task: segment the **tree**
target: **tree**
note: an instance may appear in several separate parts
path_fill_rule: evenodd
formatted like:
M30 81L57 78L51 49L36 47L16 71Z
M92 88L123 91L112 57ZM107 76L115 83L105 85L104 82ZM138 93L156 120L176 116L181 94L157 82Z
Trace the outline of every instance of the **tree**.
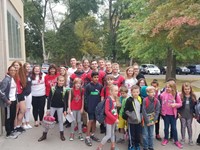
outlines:
M198 50L200 49L198 40L196 40L200 38L199 26L200 18L199 19L200 10L197 8L200 8L200 2L195 0L187 1L178 1L170 0L166 1L160 0L145 0L141 1L133 1L141 6L138 9L137 5L132 5L133 13L135 10L135 16L133 19L129 19L123 22L119 31L120 36L119 41L122 43L126 50L130 51L130 55L135 56L146 58L150 58L148 56L154 49L154 53L163 55L167 57L167 74L166 79L170 77L175 77L175 66L176 58L182 58L177 56L181 53L186 56L191 55L188 57L193 57L199 52ZM182 53L189 50L193 52L189 53Z

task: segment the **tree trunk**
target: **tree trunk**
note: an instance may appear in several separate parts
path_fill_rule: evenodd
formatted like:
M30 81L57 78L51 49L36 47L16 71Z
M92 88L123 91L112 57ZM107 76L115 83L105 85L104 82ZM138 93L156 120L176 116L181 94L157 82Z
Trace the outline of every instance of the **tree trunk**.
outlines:
M173 76L171 76L172 68L172 63L173 57L172 59L173 55L173 52L171 48L169 46L167 49L167 57L166 61L167 63L166 76L165 80L167 81L167 80Z

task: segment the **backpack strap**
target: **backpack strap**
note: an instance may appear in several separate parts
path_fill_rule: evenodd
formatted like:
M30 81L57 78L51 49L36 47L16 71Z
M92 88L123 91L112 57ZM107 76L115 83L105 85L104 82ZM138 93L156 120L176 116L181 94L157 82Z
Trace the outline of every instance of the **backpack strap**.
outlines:
M146 97L145 100L145 107L148 108L149 107L150 101L148 97ZM157 103L157 99L154 98L154 109L156 107Z
M52 97L53 97L55 92L56 88L57 87L53 86L51 88L52 93Z

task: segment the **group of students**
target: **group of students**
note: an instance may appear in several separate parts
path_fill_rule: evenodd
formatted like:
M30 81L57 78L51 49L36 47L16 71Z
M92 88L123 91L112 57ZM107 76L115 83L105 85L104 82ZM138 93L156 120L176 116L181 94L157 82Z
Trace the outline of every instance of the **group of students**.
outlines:
M140 73L138 64L128 67L125 72L125 76L121 75L118 63L112 63L103 59L99 59L99 61L94 60L90 62L86 59L77 62L75 58L70 58L71 68L67 69L65 66L56 67L54 64L50 65L47 74L42 73L39 65L34 65L32 70L30 70L30 64L26 62L23 66L20 61L14 61L8 69L8 72L0 85L0 105L5 107L5 126L7 138L16 138L19 134L32 127L29 123L30 111L31 105L33 109L34 127L41 125L45 112L46 98L47 100L47 108L46 115L54 116L55 112L59 128L61 141L65 141L63 121L63 115L72 114L76 120L71 123L71 132L69 136L70 141L74 140L75 130L76 125L78 128L78 136L81 141L85 141L86 145L92 146L92 140L100 143L96 150L101 150L107 141L111 140L111 150L116 149L115 142L123 142L128 138L128 150L140 150L141 144L144 150L153 150L154 126L155 125L155 138L163 142L160 143L164 146L168 143L170 138L173 138L175 144L178 148L182 148L185 141L185 129L187 126L189 138L189 144L193 146L192 133L192 124L194 112L194 107L197 103L197 99L189 83L184 83L180 95L177 90L175 80L171 79L167 81L164 89L159 90L159 83L155 78L148 87L144 76ZM96 117L95 115L96 107L100 101L105 101L105 121L100 125L102 133L107 135L101 140L95 136L96 128ZM176 124L177 118L180 118L181 124L181 134L182 138L180 143L178 139ZM164 138L162 140L159 133L160 116L164 121ZM45 128L42 135L38 140L40 142L47 138L48 129ZM115 134L117 127L122 134L120 139L116 139ZM83 137L82 127L86 127L86 138ZM169 134L169 128L171 128L171 132Z

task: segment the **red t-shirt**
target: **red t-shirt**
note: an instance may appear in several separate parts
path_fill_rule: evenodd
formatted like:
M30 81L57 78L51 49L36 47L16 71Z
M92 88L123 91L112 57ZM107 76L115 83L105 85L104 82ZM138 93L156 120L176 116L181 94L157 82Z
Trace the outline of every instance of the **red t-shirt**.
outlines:
M45 88L46 92L46 96L49 96L51 87L54 86L56 86L57 80L57 76L58 78L59 74L53 75L48 75L48 73L45 77L45 84L46 90Z
M101 91L100 96L103 97L104 97L104 99L108 97L109 95L110 97L110 90L108 86L104 87Z
M71 101L71 110L81 110L83 104L82 103L82 99L84 95L84 89L81 89L83 90L73 88L73 97ZM82 94L81 92L82 90Z
M125 78L121 75L117 76L119 77L114 78L114 80L113 84L118 86L120 88L123 84L124 86L125 80Z
M20 79L17 79L16 83L17 87L17 94L21 94L23 92L22 88L23 90Z

